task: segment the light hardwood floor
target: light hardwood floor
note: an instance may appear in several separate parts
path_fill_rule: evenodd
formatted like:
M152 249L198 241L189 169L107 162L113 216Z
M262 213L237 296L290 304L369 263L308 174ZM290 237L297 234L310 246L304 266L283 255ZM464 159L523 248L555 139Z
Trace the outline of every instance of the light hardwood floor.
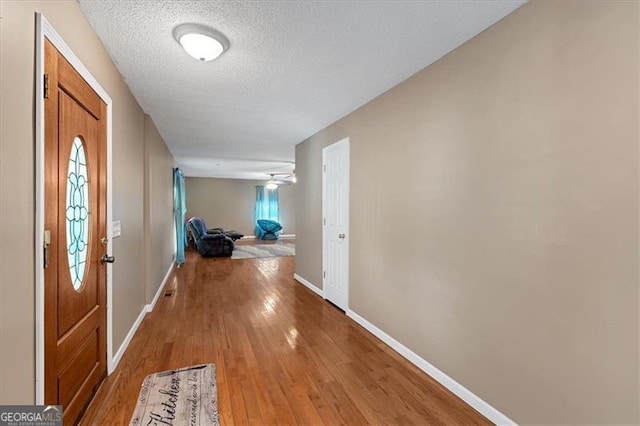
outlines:
M105 380L84 416L82 425L126 425L130 419L143 378L150 373L202 363L216 363L220 419L223 425L313 424L491 424L486 419L339 311L293 279L294 257L238 260L224 259L204 259L190 251L185 266L177 270L169 282L154 311L146 317L115 372Z

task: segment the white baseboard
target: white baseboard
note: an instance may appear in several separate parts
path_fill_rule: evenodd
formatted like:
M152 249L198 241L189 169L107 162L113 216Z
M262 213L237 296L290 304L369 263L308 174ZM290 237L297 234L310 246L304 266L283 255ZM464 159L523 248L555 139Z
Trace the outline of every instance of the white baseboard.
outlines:
M297 274L294 273L294 279L304 285L315 293L324 298L323 290L322 290L307 280L303 278Z
M175 266L175 258L171 264L162 281L153 299L150 303L145 306L147 312L151 312L154 308L168 280L172 273Z
M460 398L488 419L497 425L516 425L516 423L505 415L484 401L476 395L440 370L403 345L356 313L350 309L345 313L356 322L408 360Z
M164 277L162 282L157 291L151 303L144 306L141 312L132 326L120 347L113 357L112 364L110 370L112 372L114 371L136 333L146 314L153 310L172 272L175 265L175 258Z
M145 305L134 323L128 333L117 352L113 355L112 366L111 371L113 372L116 368L132 339L136 333L145 316L147 313L147 305Z

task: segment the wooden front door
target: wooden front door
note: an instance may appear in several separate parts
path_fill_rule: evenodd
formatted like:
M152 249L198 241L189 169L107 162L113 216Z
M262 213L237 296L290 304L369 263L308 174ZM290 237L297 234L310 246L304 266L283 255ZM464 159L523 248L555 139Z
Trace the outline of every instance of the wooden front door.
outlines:
M45 255L45 404L62 405L64 425L76 423L106 374L106 267L100 260L105 253L106 231L106 105L47 39L45 45L45 240L51 240Z

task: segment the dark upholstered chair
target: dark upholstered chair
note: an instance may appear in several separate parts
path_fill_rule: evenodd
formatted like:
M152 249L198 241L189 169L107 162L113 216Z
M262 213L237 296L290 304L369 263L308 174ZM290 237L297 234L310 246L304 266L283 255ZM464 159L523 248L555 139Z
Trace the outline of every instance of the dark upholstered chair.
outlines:
M222 228L218 227L216 228L208 229L207 233L212 234L223 234L230 238L235 242L235 241L244 237L245 235L235 230L226 231Z
M195 243L196 249L199 254L204 257L229 257L231 256L235 246L233 240L223 233L208 233L207 227L205 222L202 218L194 217L188 221L189 230Z
M260 219L256 221L258 225L257 229L258 233L257 237L258 237L264 240L277 240L279 235L279 231L281 231L283 227L278 221L264 219Z

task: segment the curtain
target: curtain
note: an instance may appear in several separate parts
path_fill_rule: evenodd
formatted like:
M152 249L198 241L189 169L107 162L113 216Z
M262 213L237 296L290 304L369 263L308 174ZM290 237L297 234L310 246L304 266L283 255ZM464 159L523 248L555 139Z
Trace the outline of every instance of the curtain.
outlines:
M256 186L256 193L255 216L256 221L260 219L267 219L277 221L279 222L279 209L278 190L277 188L272 190L267 189L263 186ZM256 237L261 238L264 232L262 230L256 223L255 232Z
M186 198L183 172L178 168L173 168L173 175L174 199L174 215L176 231L176 263L180 265L185 263L185 248L187 244L187 241L185 225L186 209Z
M274 190L265 189L267 201L266 204L266 215L265 219L273 220L279 222L279 205L278 188L272 189Z

